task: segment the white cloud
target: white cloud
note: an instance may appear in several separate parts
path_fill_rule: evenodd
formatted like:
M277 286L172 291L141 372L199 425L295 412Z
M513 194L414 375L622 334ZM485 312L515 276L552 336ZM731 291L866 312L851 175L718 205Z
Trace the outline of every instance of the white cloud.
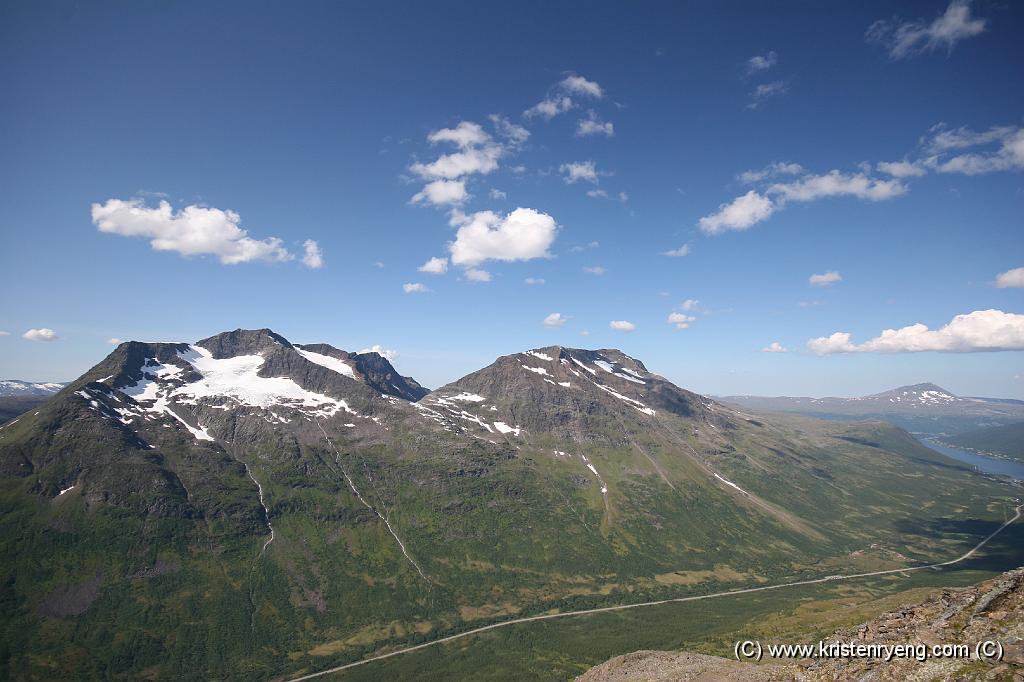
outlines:
M390 362L394 362L400 355L399 352L389 349L384 348L378 344L374 344L373 346L358 351L359 354L363 354L372 352L377 353Z
M503 151L500 146L491 144L483 147L470 148L450 154L443 155L429 164L416 163L409 167L412 172L426 179L454 179L462 176L476 173L489 174L498 168L498 161Z
M749 170L739 174L738 179L745 184L752 184L763 180L770 177L775 177L781 175L793 175L802 173L804 169L800 164L787 162L773 162L764 168L759 170Z
M747 63L748 74L750 74L766 70L771 68L777 64L777 55L774 51L770 51L763 55L756 55L750 58Z
M10 336L10 332L4 330L0 330L0 337L6 336Z
M605 190L597 188L599 189L593 189L586 192L587 196L591 198L601 198L606 199L610 198L608 194Z
M1000 171L1008 171L1024 169L1024 128L1010 127L993 127L988 131L978 132L963 128L952 130L941 130L927 144L930 149L940 154L944 151L987 145L998 142L1000 146L994 150L962 154L943 159L940 155L926 159L925 163L941 173L959 173L969 175L975 175Z
M922 20L911 22L901 22L897 19L876 21L867 29L866 36L868 42L882 44L887 50L891 58L899 59L944 47L949 53L958 42L985 32L986 20L972 18L969 3L965 0L954 0L943 14L929 23Z
M590 331L586 329L582 329L580 332L580 335L585 337L590 335Z
M629 200L629 196L626 192L622 191L620 191L618 195L620 202L624 203L628 201Z
M661 256L662 255L672 257L682 257L687 256L690 252L690 248L689 244L685 244L677 248L662 252Z
M116 345L114 346L121 345L122 341L121 339L116 337L112 337L107 340L107 343L111 345Z
M617 331L627 332L631 332L636 329L636 325L631 322L623 320L614 320L609 323L610 328Z
M524 281L527 285L535 286L536 285L541 285L545 284L545 278L526 277Z
M295 257L282 246L282 240L273 237L262 240L253 239L239 226L241 218L236 212L191 205L174 212L168 202L162 200L157 208L148 208L140 198L126 200L108 199L104 204L94 203L91 207L92 221L101 232L124 236L149 238L151 247L158 251L173 251L185 256L214 255L224 264L235 264L254 261L287 261Z
M807 202L829 197L842 196L851 196L861 199L877 201L893 198L906 192L906 186L896 179L884 180L869 177L863 173L850 174L833 170L821 175L807 175L794 182L773 184L767 189L768 193L780 195L785 200L801 202Z
M503 218L493 211L481 211L468 216L459 214L453 216L453 224L460 224L455 241L449 245L452 264L464 266L474 266L487 260L511 261L526 260L551 256L548 251L557 234L557 224L551 216L533 209L519 207Z
M304 253L302 261L305 266L312 269L320 269L324 264L323 253L318 243L314 240L309 239L303 243Z
M989 309L958 315L950 322L938 330L930 330L926 325L919 323L897 329L885 329L879 336L860 344L852 344L850 332L836 332L829 336L812 339L807 342L807 348L820 355L839 353L870 352L896 353L903 352L978 352L1024 350L1024 315L1008 313L999 310Z
M604 135L608 137L614 136L614 125L610 122L601 121L593 110L589 110L587 119L578 119L575 134L576 137L583 137L595 135Z
M380 261L374 261L373 266L379 269L383 269L385 266L384 262Z
M489 195L492 199L499 200L506 199L508 195L504 191L493 188L489 191Z
M875 166L879 171L896 178L918 177L926 174L926 169L922 166L920 162L914 162L903 160L895 162L880 162Z
M526 128L510 121L506 117L496 114L491 114L489 117L496 130L498 135L508 140L510 144L517 146L521 145L528 140L530 133Z
M606 274L607 270L601 266L586 266L582 269L585 273L599 276Z
M414 204L425 202L436 206L449 205L458 205L464 202L469 196L466 190L464 180L451 180L439 179L426 184L421 191L414 195L409 202Z
M998 288L1024 288L1024 267L1012 269L997 275L995 285Z
M693 299L686 299L679 307L685 311L693 311L698 310L699 306L699 300Z
M840 273L836 271L830 271L820 274L812 274L808 280L810 285L819 286L828 286L837 282L842 281L842 277Z
M54 330L48 328L28 329L22 336L24 339L41 342L51 342L59 339Z
M491 273L482 269L470 268L465 271L465 275L467 280L475 282L487 282L491 281Z
M560 114L568 111L574 107L574 102L569 96L555 96L546 98L532 107L523 112L525 117L530 118L538 116L548 120Z
M776 341L761 349L762 352L771 353L785 353L789 350Z
M405 283L402 288L406 294L421 293L425 293L430 291L426 286L421 283Z
M563 180L568 184L573 184L581 180L593 183L598 183L598 174L593 161L584 161L563 164L559 167L559 171L564 174Z
M568 93L598 98L603 98L604 92L600 85L581 76L575 75L570 75L560 82L559 87Z
M750 95L753 101L747 105L747 109L757 109L766 100L773 97L788 93L788 84L783 81L776 81L757 85Z
M707 234L715 235L730 230L745 230L753 225L770 217L776 209L776 205L767 197L753 190L726 204L721 204L715 213L701 218L698 223L701 230Z
M445 257L433 257L418 268L418 271L433 274L444 274L448 268L448 259Z
M489 141L490 137L479 124L467 121L462 121L454 128L447 128L431 132L428 136L428 141L433 144L444 142L450 142L463 149L482 145Z
M560 327L567 322L568 318L557 312L555 312L546 316L543 321L543 326L550 328L555 328Z
M687 329L692 322L696 321L696 317L676 312L671 312L667 319L668 324L673 324L678 329Z

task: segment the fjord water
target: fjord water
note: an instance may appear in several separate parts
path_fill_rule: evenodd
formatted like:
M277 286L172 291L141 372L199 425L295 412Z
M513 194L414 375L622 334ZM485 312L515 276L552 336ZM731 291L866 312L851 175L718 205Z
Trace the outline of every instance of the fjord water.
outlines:
M919 437L920 441L927 447L959 461L974 466L979 470L986 473L1011 477L1020 480L1024 480L1024 464L1015 461L980 455L972 452L939 443L932 439Z

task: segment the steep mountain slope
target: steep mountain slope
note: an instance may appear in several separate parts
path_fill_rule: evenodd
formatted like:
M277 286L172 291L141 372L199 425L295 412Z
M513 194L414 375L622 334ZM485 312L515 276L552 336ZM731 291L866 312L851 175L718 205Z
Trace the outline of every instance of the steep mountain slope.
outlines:
M0 595L6 607L0 623L0 663L8 675L45 678L138 676L251 679L320 669L387 644L437 636L508 615L780 579L864 566L892 567L954 551L974 539L974 523L993 515L1016 489L973 473L886 424L753 417L672 385L623 352L550 347L513 355L412 402L423 390L376 354L350 354L326 345L296 345L267 329L228 332L194 343L126 343L36 411L0 428Z
M729 396L718 398L724 402L752 410L796 413L836 419L864 418L883 419L911 431L935 435L952 434L989 426L1005 424L1024 419L1024 404L1018 401L958 396L932 383L923 383L900 387L880 393L857 398L836 398Z

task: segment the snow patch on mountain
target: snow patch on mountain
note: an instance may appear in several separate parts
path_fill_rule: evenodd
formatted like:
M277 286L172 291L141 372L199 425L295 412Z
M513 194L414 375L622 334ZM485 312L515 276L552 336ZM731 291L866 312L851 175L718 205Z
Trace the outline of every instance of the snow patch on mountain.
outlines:
M340 359L307 350L296 348L295 350L303 357L312 362L352 379L358 379L352 367Z

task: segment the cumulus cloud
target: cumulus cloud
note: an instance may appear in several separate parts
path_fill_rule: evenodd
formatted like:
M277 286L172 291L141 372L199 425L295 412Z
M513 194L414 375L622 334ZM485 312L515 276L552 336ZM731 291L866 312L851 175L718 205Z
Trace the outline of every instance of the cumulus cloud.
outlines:
M694 311L698 310L699 306L699 300L693 299L686 299L679 307L685 311Z
M829 336L809 340L806 347L820 355L843 353L876 352L891 353L935 351L940 352L982 352L1024 350L1024 315L989 309L958 315L949 323L937 330L932 330L926 325L919 323L896 329L885 329L879 336L859 344L852 343L850 332L836 332Z
M24 339L40 342L50 342L58 340L58 336L54 330L47 328L34 328L28 330L22 335Z
M636 329L636 325L631 322L623 320L614 320L609 323L610 328L617 331L626 332L631 332Z
M904 22L897 18L876 21L867 30L865 36L868 42L882 45L888 52L891 59L901 59L941 48L950 52L958 42L978 35L986 30L986 20L972 17L969 2L965 0L953 0L944 13L930 22L923 20Z
M562 95L546 98L523 112L527 118L541 117L548 120L560 114L568 111L574 107L574 102L570 97Z
M475 282L487 282L491 281L491 273L485 270L474 268L470 268L465 271L465 275L467 280Z
M307 267L313 269L320 269L324 264L323 253L318 243L314 240L308 239L303 244L304 250L304 254L302 258L302 263Z
M785 353L789 350L776 341L761 349L762 352L771 353Z
M584 77L576 75L570 75L560 82L559 87L570 94L586 96L600 99L604 97L604 93L603 89L597 82L588 80Z
M551 216L530 208L518 208L504 217L492 211L481 211L468 216L460 214L453 215L453 223L460 225L454 242L449 245L452 264L471 267L488 260L513 261L550 257L548 250L557 235L557 224Z
M568 184L573 184L580 180L596 184L598 181L598 174L594 161L582 161L562 164L558 169L563 175L563 180Z
M259 240L249 237L247 231L240 228L240 215L232 211L191 205L175 212L167 201L161 201L157 208L150 208L140 199L134 198L129 200L109 199L104 204L94 203L91 207L92 221L101 232L123 236L148 238L153 249L159 251L173 251L185 256L214 255L225 265L256 261L288 261L295 257L283 247L281 240L275 237Z
M700 229L707 234L713 235L732 230L745 230L757 223L770 217L777 208L771 199L751 189L746 194L736 198L731 202L721 204L716 212L701 218L698 223Z
M863 172L844 173L836 169L824 174L806 174L790 182L776 182L767 187L762 193L752 190L728 203L721 204L717 211L700 219L697 224L703 232L713 235L732 230L744 230L766 219L789 202L809 202L831 197L850 196L863 200L880 201L897 197L906 192L906 186L897 178L886 180L871 177ZM760 172L749 172L752 179L761 179L769 176Z
M975 175L1000 171L1024 170L1024 127L994 127L987 131L978 132L965 128L950 130L941 128L926 145L937 154L923 162L941 173L958 173L968 175ZM942 152L992 145L998 143L998 148L943 157Z
M400 356L399 352L389 349L383 348L380 344L375 344L372 346L358 351L359 354L370 353L370 352L377 353L390 362L395 361Z
M587 118L578 120L575 135L577 137L583 137L597 135L604 135L608 137L614 136L614 125L610 122L601 121L593 110L589 110Z
M468 197L464 180L451 180L439 179L426 184L421 191L414 195L410 200L411 204L425 203L437 206L452 205L461 205Z
M687 256L690 252L690 248L689 244L685 244L677 248L662 252L661 256L662 255L672 257L683 257Z
M543 321L543 326L550 328L555 328L560 327L567 322L568 318L557 312L555 312L546 316Z
M415 174L427 180L453 180L471 174L489 174L498 168L498 162L505 150L502 145L492 140L491 136L477 123L462 120L455 128L447 128L434 131L429 134L427 139L432 144L447 143L454 144L460 151L442 155L432 162L412 164L409 168ZM439 186L436 190L446 196L459 191L454 187ZM431 199L429 191L425 186L425 199ZM465 190L462 186L463 198Z
M891 176L897 178L918 177L926 174L926 170L920 162L914 162L903 160L895 162L880 162L875 166L878 170Z
M426 286L421 283L405 283L402 288L406 294L423 293L429 292L429 290Z
M116 337L112 337L107 340L107 343L111 345L116 345L114 346L121 345L122 341L121 339Z
M668 315L667 322L673 325L678 329L687 329L692 322L696 321L696 317L676 312L673 312Z
M6 336L10 336L10 332L4 330L0 330L0 337Z
M1011 269L996 276L995 286L999 288L1024 288L1024 267Z
M528 277L523 280L527 285L536 286L545 284L545 279L543 278Z
M604 89L597 83L577 75L570 75L558 83L550 94L540 102L526 110L524 114L527 118L540 117L548 120L577 106L571 96L600 99L604 97Z
M738 179L745 184L751 184L759 182L772 177L776 177L782 175L793 175L802 173L804 169L800 164L788 162L773 162L764 168L759 170L749 170L739 174Z
M448 259L445 257L432 257L421 266L418 269L418 271L431 274L444 274L448 268Z
M748 75L770 69L778 63L777 55L775 51L770 51L763 55L756 55L750 58L747 63L747 69Z
M776 194L789 201L807 202L829 197L849 196L872 201L878 201L892 198L903 194L907 188L898 179L882 180L870 177L863 173L842 173L836 169L821 175L808 175L789 183L776 183L770 186L767 191L772 194Z
M530 138L530 132L523 126L513 123L503 116L496 114L489 115L489 117L498 135L504 138L512 145L517 146L524 144Z
M810 285L817 286L828 286L843 280L840 273L836 271L829 271L821 274L812 274L808 280Z
M590 274L598 276L606 274L607 270L601 266L586 266L582 269L586 274Z

